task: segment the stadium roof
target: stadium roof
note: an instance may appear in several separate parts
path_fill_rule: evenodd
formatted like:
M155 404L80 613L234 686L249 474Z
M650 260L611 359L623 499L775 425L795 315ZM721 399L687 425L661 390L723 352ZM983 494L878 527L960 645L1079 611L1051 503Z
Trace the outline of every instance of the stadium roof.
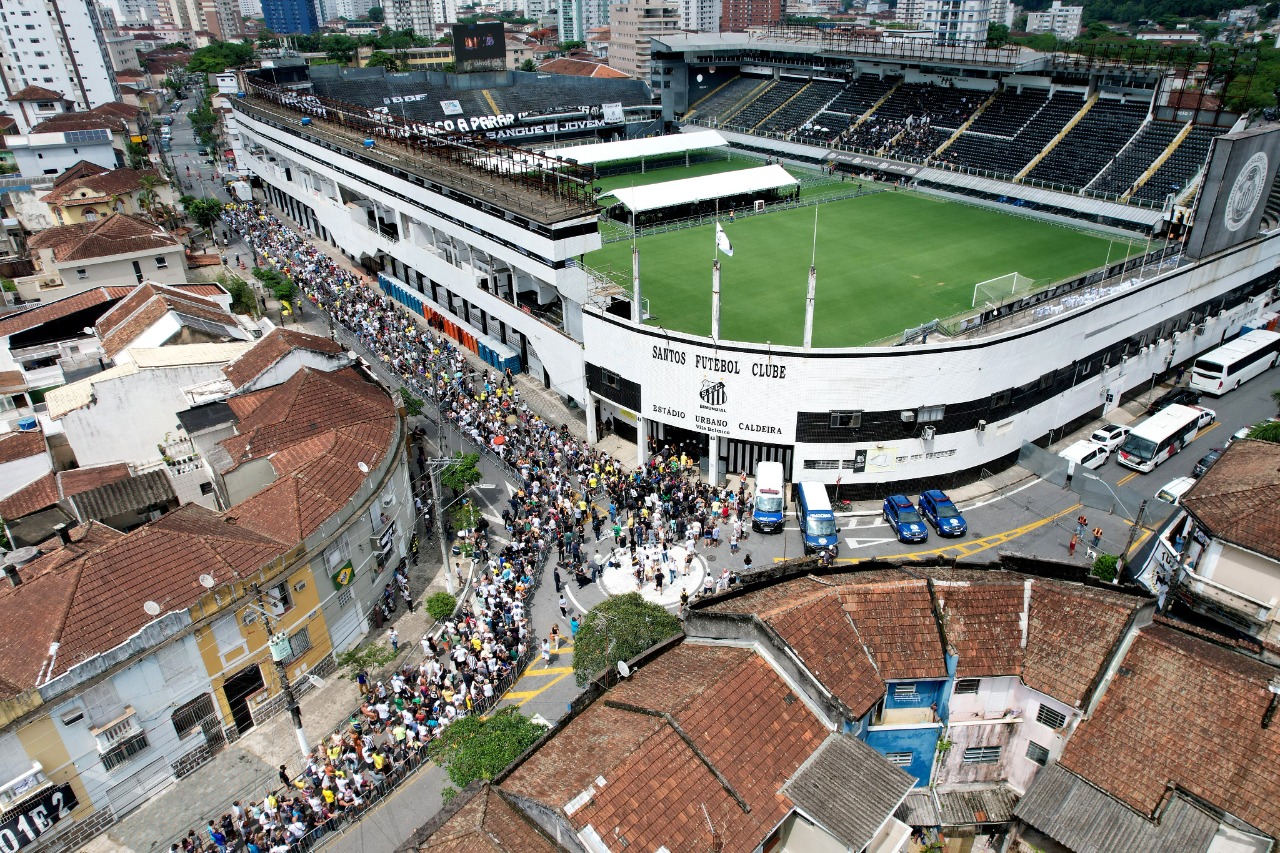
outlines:
M728 141L717 131L710 130L692 133L671 134L662 136L557 148L544 151L547 155L570 159L585 165L628 160L701 150L728 145Z
M641 186L614 190L611 194L632 211L638 213L680 205L797 185L800 183L779 164Z

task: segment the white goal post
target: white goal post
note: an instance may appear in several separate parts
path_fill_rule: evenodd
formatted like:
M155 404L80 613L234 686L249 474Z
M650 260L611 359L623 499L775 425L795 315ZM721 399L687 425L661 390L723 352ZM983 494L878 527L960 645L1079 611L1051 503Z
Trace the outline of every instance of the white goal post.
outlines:
M979 304L988 305L996 305L1021 293L1027 293L1034 289L1035 280L1016 272L1008 274L980 282L975 285L971 308L976 308Z

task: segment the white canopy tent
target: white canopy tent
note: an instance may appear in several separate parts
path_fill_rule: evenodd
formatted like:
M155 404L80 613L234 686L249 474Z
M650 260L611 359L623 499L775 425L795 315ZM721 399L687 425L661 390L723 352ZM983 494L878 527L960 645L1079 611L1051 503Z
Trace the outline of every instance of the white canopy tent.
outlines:
M729 142L717 131L709 130L700 132L671 134L661 136L623 140L557 148L544 151L546 155L573 160L582 165L591 165L628 160L633 160L709 149L727 146Z
M796 186L800 183L779 164L766 166L615 190L611 194L634 213L638 213L721 198Z

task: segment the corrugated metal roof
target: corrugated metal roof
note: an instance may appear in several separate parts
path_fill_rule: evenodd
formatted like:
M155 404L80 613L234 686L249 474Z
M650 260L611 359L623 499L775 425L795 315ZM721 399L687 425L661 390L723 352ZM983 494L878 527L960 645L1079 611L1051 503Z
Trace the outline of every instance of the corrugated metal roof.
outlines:
M1076 853L1202 853L1207 850L1219 826L1219 821L1185 799L1175 796L1156 821L1149 820L1059 765L1053 765L1042 769L1014 810L1014 815Z
M1011 789L1004 785L958 790L936 790L935 794L941 814L941 824L945 826L965 826L992 823L1006 823L1011 819L1018 797Z
M901 805L894 814L896 818L909 826L918 827L932 827L941 825L941 815L931 789L921 788L910 791Z
M783 787L783 791L805 813L854 850L861 850L872 840L879 829L901 804L916 780L859 739L832 733L815 753Z
M103 521L127 513L142 510L149 506L176 501L176 495L165 470L155 470L139 476L118 481L73 496L68 499L82 523L91 520Z

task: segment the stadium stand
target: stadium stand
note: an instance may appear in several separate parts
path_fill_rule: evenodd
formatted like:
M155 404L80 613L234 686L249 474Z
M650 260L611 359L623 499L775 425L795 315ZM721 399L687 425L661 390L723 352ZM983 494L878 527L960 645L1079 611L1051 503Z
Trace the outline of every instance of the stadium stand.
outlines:
M751 130L755 128L780 107L799 92L805 86L804 82L791 79L784 79L776 82L753 99L735 113L721 120L727 126Z
M1091 182L1111 161L1140 128L1151 106L1146 102L1124 102L1103 98L1098 100L1052 151L1031 170L1027 177L1034 180L1080 189Z
M921 160L927 157L944 141L953 134L986 99L987 95L980 91L915 83L904 83L860 125L850 131L846 138L849 144L871 150L884 150L886 155Z
M861 75L846 85L831 103L805 126L801 127L795 134L796 140L819 144L829 144L840 136L860 117L873 106L895 85L900 82L900 78L881 78L870 75Z
M1169 193L1181 191L1193 180L1202 167L1207 156L1212 140L1227 129L1202 126L1195 126L1149 180L1131 195L1133 199L1160 203Z
M1033 116L1043 107L1049 96L1048 89L1024 89L1020 92L1013 89L1005 89L998 93L994 101L974 122L966 132L970 134L987 134L1008 139L1017 135Z
M1140 132L1121 153L1087 189L1096 192L1118 196L1124 194L1164 151L1182 129L1183 124L1163 121L1151 121L1144 126Z
M1078 92L1058 91L1046 100L1037 111L1013 137L1008 139L975 133L972 127L958 138L941 156L940 163L985 170L999 175L1014 176L1046 147L1083 105L1084 95Z
M772 132L789 134L808 123L815 114L840 93L842 84L832 81L814 81L805 87L794 97L766 119L756 130L763 132Z
M738 77L723 86L696 104L691 114L700 119L715 122L742 102L755 90L760 89L768 83L768 79L756 77Z

